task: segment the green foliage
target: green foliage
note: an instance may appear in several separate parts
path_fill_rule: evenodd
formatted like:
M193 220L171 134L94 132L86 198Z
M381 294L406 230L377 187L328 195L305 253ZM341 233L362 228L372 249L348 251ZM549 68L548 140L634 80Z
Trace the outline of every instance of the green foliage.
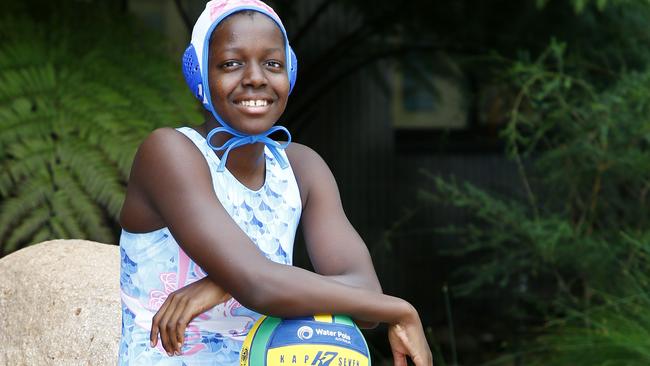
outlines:
M591 58L592 53L569 47L568 43L553 40L548 48L534 61L525 52L499 76L499 82L510 86L512 105L507 124L502 131L509 157L515 162L520 177L521 187L506 198L467 183L460 183L452 179L433 177L436 189L419 193L422 200L442 204L471 213L472 221L466 225L443 229L463 241L448 253L468 261L456 274L456 293L483 299L498 298L513 306L498 317L506 322L509 317L533 327L549 320L548 326L540 330L543 335L518 356L526 355L527 363L561 365L634 365L649 364L648 339L650 319L646 313L650 280L647 261L650 250L650 215L647 209L650 184L650 56L646 50L605 47L599 60ZM612 7L627 7L625 14L643 14L648 24L648 3L640 3L612 2ZM627 33L635 42L644 43L648 30L642 33Z
M475 255L480 259L460 272L465 281L460 290L478 295L480 289L499 289L528 309L534 308L539 319L569 312L579 312L593 321L580 323L571 328L558 328L560 333L541 339L547 346L544 354L551 358L554 365L575 365L576 358L560 356L569 349L576 356L591 346L598 346L601 353L592 353L593 359L608 360L630 357L641 365L647 354L635 352L648 346L642 336L650 331L650 323L639 322L638 303L621 302L628 297L647 300L628 272L639 259L638 251L650 251L650 243L646 240L631 242L628 237L650 237L647 195L650 188L650 160L647 155L650 139L650 71L621 73L620 78L602 90L587 80L567 72L564 63L564 46L555 43L536 63L514 63L510 76L519 86L509 123L503 132L510 156L518 163L522 181L522 199L511 201L491 195L475 187L437 179L437 197L443 197L454 206L471 210L478 222L454 232L467 240L457 254ZM626 346L640 348L625 351ZM613 309L611 303L622 303Z
M611 4L624 5L630 2L630 0L570 0L576 13L580 13L584 11L590 5L595 6L599 11L603 11L607 5ZM551 0L537 0L537 7L541 8L545 7L549 2Z
M598 305L582 310L569 307L567 316L549 323L546 330L547 334L540 337L531 349L531 365L567 365L586 364L599 366L614 365L647 365L650 361L650 316L647 310L650 305L650 278L648 274L650 269L648 236L635 238L627 237L635 263L626 270L624 281L625 293L611 294L600 294L602 302Z
M95 4L77 4L73 7L63 7L43 19L24 14L5 15L0 22L0 166L0 254L5 254L29 244L53 238L84 238L114 244L116 221L123 199L131 162L137 146L150 131L158 127L196 121L199 117L190 95L180 79L179 67L161 52L162 41L124 16L109 21L100 17Z

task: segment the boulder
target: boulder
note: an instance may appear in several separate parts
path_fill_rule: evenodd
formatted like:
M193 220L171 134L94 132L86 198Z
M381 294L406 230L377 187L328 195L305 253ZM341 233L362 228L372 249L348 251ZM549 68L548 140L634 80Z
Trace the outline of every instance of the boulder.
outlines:
M0 259L0 365L116 365L121 322L119 282L120 258L118 246L80 240L54 240L27 247Z

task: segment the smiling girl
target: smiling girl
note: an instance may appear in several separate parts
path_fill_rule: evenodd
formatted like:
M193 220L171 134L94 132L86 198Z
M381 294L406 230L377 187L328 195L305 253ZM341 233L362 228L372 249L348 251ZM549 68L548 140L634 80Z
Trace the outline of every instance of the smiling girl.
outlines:
M121 365L237 365L243 340L260 313L286 318L321 313L349 314L363 327L386 321L389 325L389 338L396 365L406 365L407 355L419 366L429 366L433 363L417 312L406 300L382 294L367 248L345 216L334 177L323 160L311 148L291 142L287 129L275 125L284 111L296 78L296 61L279 17L266 4L255 0L211 0L193 28L192 42L184 57L184 71L189 86L209 112L209 118L198 128L157 129L143 142L136 154L120 219L123 230L120 240L121 255L122 333L119 356ZM308 251L316 273L291 266L295 232L300 220ZM289 142L278 143L267 136L276 130L287 133Z

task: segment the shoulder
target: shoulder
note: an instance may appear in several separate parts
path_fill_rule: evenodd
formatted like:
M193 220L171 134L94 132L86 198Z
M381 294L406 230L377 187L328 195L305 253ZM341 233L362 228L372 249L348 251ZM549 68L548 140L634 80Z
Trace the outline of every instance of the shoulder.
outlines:
M135 156L133 169L155 169L160 167L203 160L200 152L191 140L182 133L172 128L160 128L155 130L147 136L138 149Z
M170 148L175 149L186 149L193 146L191 141L182 133L172 128L164 127L166 128L159 128L150 133L141 144L137 154L158 153L162 153Z
M303 203L307 201L310 193L318 189L324 185L336 184L330 169L325 161L316 151L305 145L293 142L285 149L287 156L290 162L299 187Z
M167 186L173 182L180 183L205 179L210 180L206 162L199 150L190 139L180 132L170 128L161 128L153 131L141 144L134 159L130 180L139 185L152 187Z
M319 171L322 170L330 171L326 163L318 153L309 147L305 145L293 142L285 149L287 156L297 179L305 179L310 175Z
M320 156L316 151L305 145L299 143L291 142L285 151L294 170L303 168L307 165L312 164L325 164L324 160Z
M149 231L166 225L157 209L162 200L175 196L168 193L188 191L198 192L202 186L209 187L210 178L206 163L199 151L189 139L181 133L171 128L160 128L149 134L141 144L135 155L130 175L125 199L120 216L120 221L123 227L136 231Z

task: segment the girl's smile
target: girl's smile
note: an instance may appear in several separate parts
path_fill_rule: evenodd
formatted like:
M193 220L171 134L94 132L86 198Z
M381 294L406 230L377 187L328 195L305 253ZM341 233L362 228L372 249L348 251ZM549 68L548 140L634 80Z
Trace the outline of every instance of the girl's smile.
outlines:
M254 116L262 115L268 113L271 109L271 107L274 102L272 98L262 95L253 95L249 96L245 96L240 98L237 98L233 101L243 114Z

